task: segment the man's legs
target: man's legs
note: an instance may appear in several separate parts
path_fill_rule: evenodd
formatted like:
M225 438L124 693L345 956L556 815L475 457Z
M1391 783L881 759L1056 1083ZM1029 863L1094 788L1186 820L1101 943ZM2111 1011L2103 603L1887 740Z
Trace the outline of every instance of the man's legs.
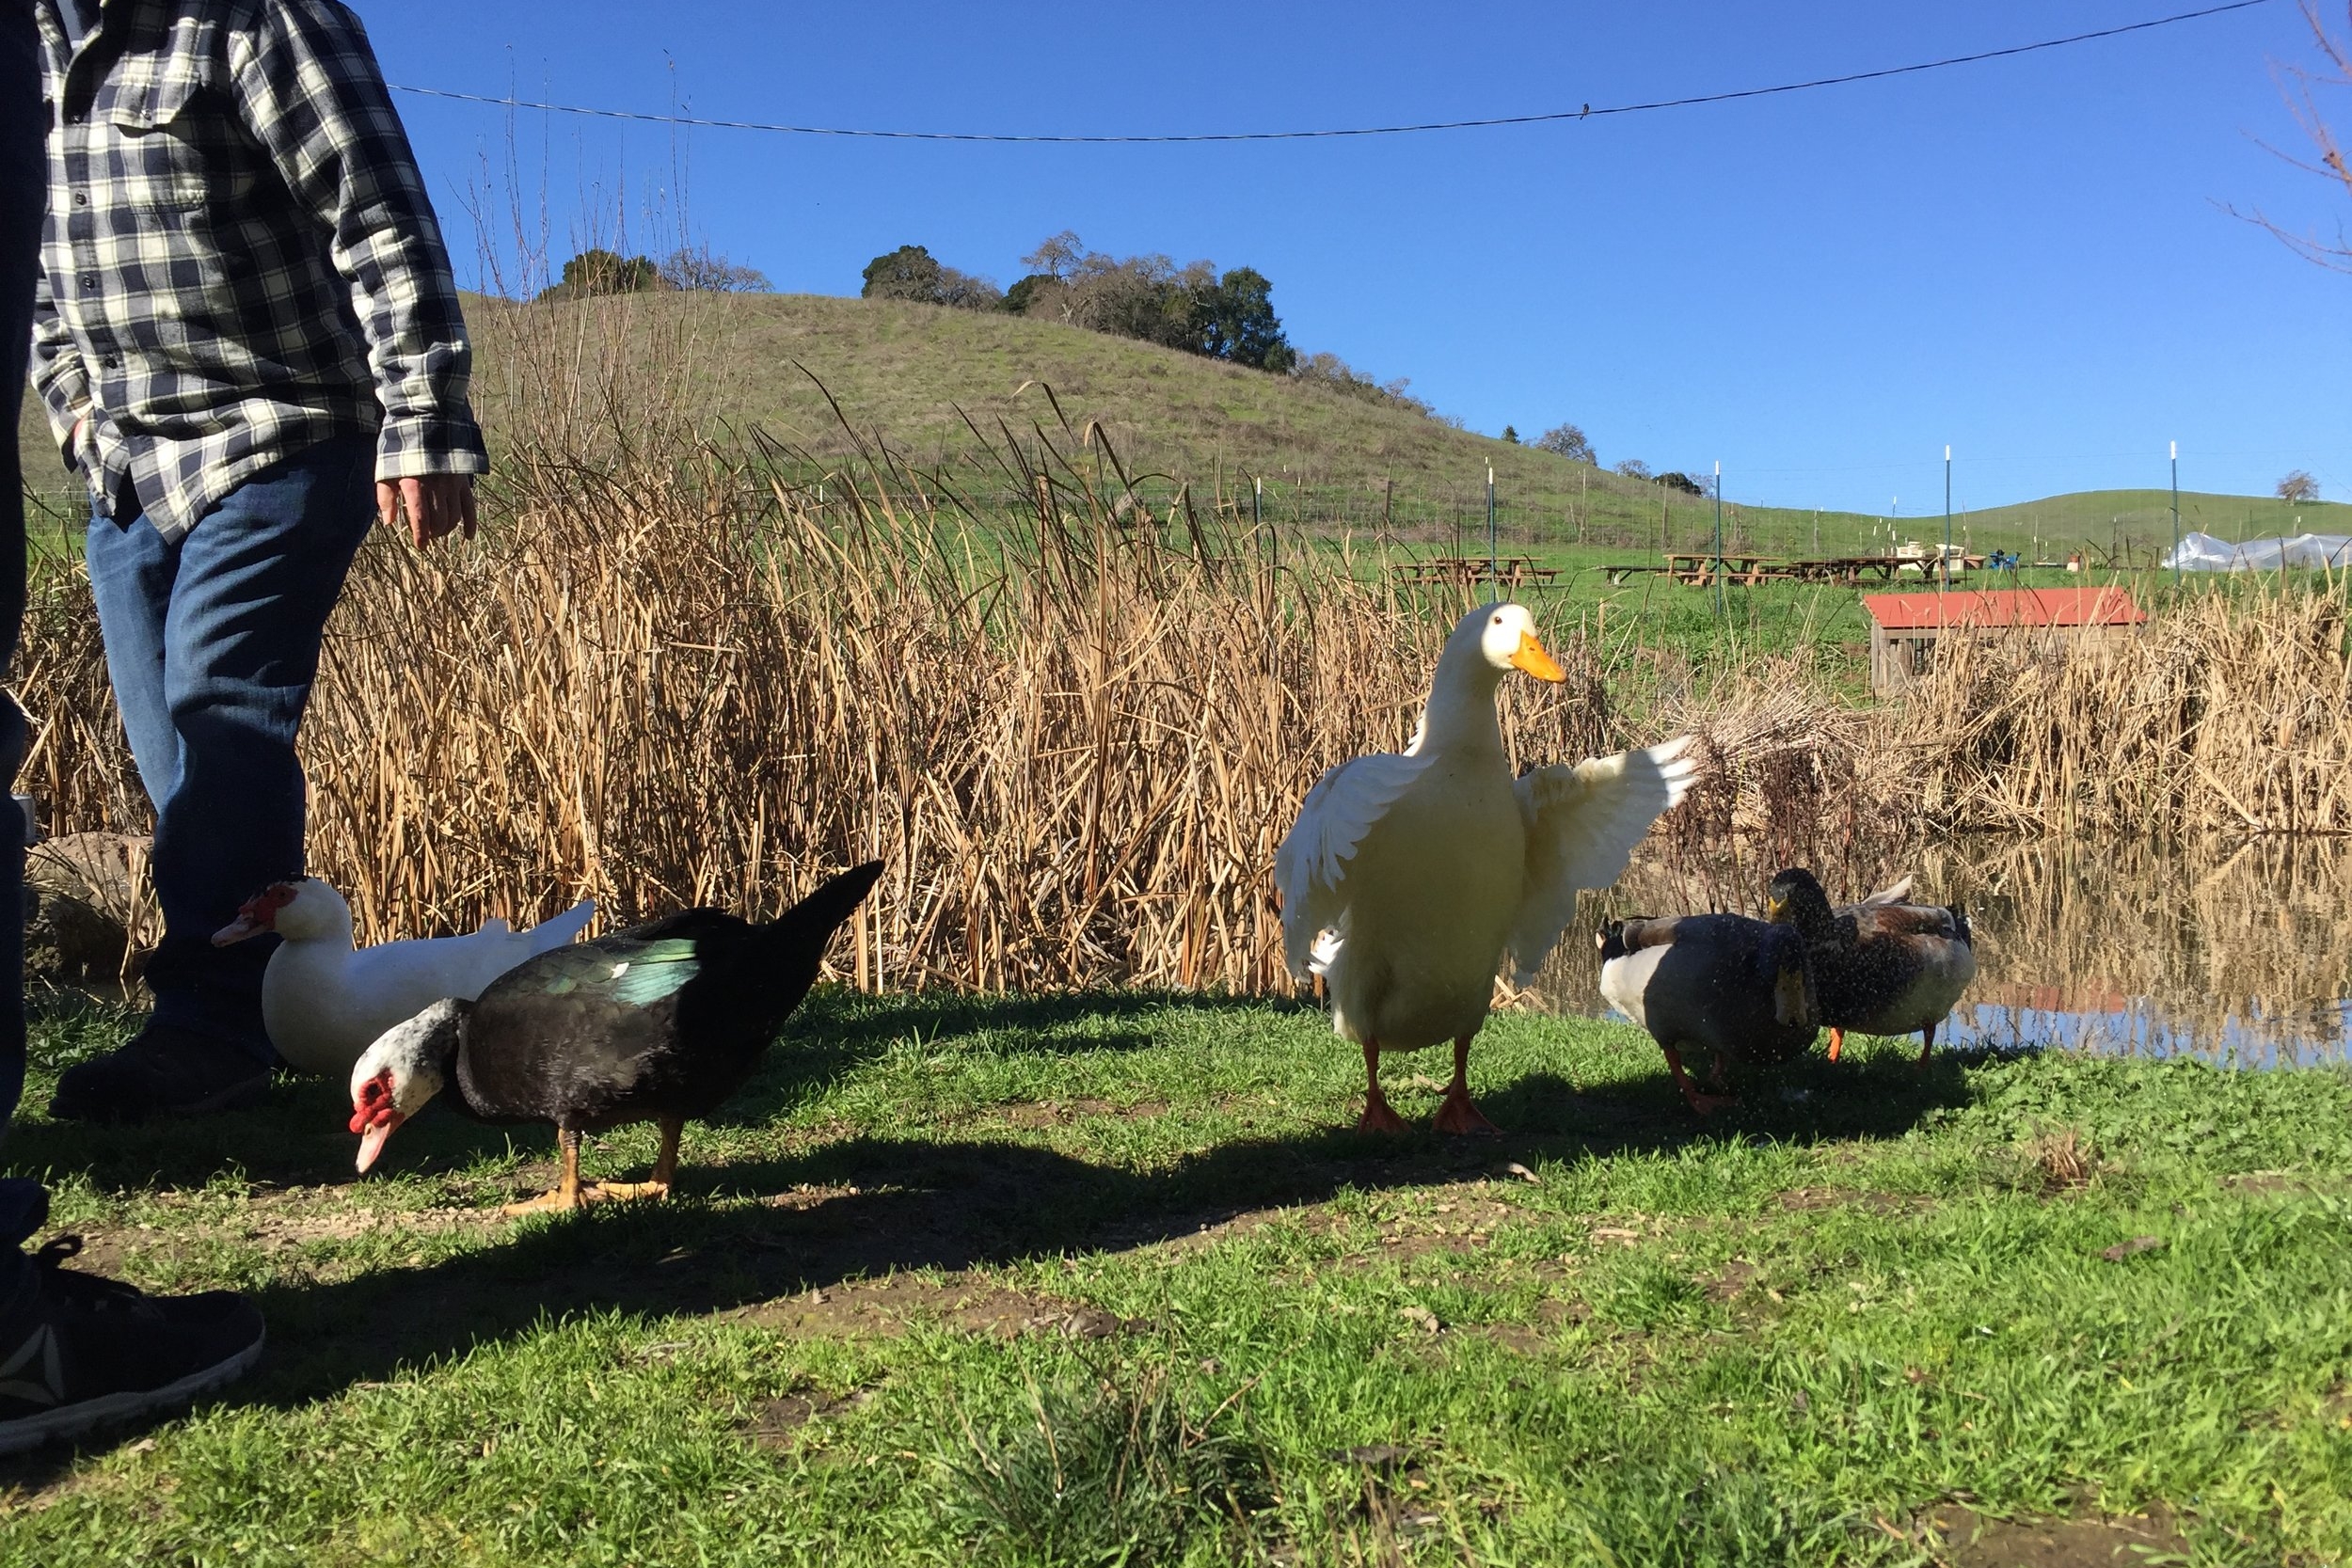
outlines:
M226 1291L179 1298L152 1298L111 1280L60 1266L79 1248L78 1240L60 1238L28 1258L23 1246L47 1220L47 1196L38 1181L0 1179L0 1453L8 1453L177 1403L242 1374L261 1355L264 1330L258 1311L242 1297ZM24 553L21 483L14 436L29 346L34 263L43 206L40 94L30 7L0 4L0 404L8 435L0 445L0 666L13 656L24 603ZM23 835L13 809L0 813L0 1142L4 1139L23 1085L25 1048L22 983ZM0 783L10 783L22 759L24 724L13 703L0 693Z
M160 1021L244 1044L264 1064L277 1061L260 1022L260 981L272 942L250 941L222 950L210 942L246 900L273 881L300 875L305 863L306 791L294 744L316 675L324 631L357 551L374 521L373 440L352 437L317 446L239 486L184 539L166 626L165 694L180 746L178 780L158 816L151 863L167 933L147 972Z
M148 1029L121 1052L71 1069L60 1081L52 1114L75 1119L136 1120L154 1114L217 1109L257 1099L276 1058L262 1026L260 994L270 938L216 949L210 939L255 892L301 872L307 805L294 741L316 673L324 626L373 517L373 443L355 437L320 444L240 485L177 544L167 543L146 520L92 520L87 552L119 705L157 816L151 865L166 932L145 973L157 1003Z
M85 553L103 631L108 672L127 736L147 794L157 804L167 799L179 770L179 744L165 696L165 626L179 554L153 528L135 521L135 506L127 488L116 510L135 519L129 528L94 515L87 528Z

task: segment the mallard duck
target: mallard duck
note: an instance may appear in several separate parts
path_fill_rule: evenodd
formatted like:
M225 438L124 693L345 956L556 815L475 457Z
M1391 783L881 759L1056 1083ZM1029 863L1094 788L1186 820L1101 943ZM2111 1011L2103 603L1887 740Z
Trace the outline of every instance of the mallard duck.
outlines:
M355 949L353 917L347 902L331 885L315 878L273 884L244 903L237 919L214 935L213 942L224 946L272 931L283 939L269 957L263 974L262 1002L264 1029L281 1057L296 1070L337 1079L347 1073L358 1055L387 1030L440 998L474 999L489 983L526 959L572 941L592 920L596 905L589 899L527 931L514 932L503 918L492 917L469 935L399 941Z
M557 1127L563 1169L555 1190L507 1211L571 1210L594 1199L668 1196L684 1119L709 1116L747 1080L783 1022L812 988L825 946L868 892L883 869L878 861L840 873L772 923L755 926L717 909L695 909L532 959L491 984L476 1002L439 1001L374 1041L351 1070L352 1132L361 1136L357 1168L369 1170L391 1133L446 1087L464 1115L489 1122L550 1122ZM658 1121L662 1138L651 1181L582 1185L578 1168L580 1133L644 1120Z
M1454 1071L1433 1126L1449 1133L1496 1131L1470 1100L1466 1078L1468 1052L1488 1011L1502 953L1511 952L1521 985L1529 982L1574 913L1577 891L1613 882L1652 821L1682 797L1695 769L1681 740L1572 766L1541 767L1514 781L1494 710L1499 683L1515 669L1549 683L1565 679L1522 605L1501 602L1471 610L1451 634L1438 661L1421 727L1406 752L1366 754L1328 770L1310 792L1275 863L1289 969L1301 980L1319 975L1331 1000L1334 1032L1362 1048L1369 1087L1359 1131L1395 1132L1405 1128L1380 1091L1379 1053L1454 1042Z
M1921 1030L1924 1043L1916 1066L1926 1069L1936 1030L1976 974L1972 932L1963 908L1907 903L1910 878L1850 906L1833 909L1818 879L1808 871L1792 867L1776 874L1767 889L1767 911L1772 922L1799 930L1807 944L1824 1023L1831 1028L1830 1060L1837 1060L1847 1030L1891 1037Z
M1701 1117L1737 1101L1731 1095L1701 1093L1686 1069L1679 1052L1689 1046L1710 1053L1709 1083L1721 1090L1726 1063L1769 1067L1785 1063L1808 1049L1818 1032L1818 1006L1801 934L1737 914L1717 913L1663 918L1639 917L1606 925L1595 935L1601 959L1600 994L1659 1042L1677 1089Z

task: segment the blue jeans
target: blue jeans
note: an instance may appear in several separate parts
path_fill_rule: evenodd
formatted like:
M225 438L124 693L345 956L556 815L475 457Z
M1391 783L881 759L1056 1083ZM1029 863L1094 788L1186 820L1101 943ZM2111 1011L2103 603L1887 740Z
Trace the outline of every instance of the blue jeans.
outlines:
M216 949L209 940L256 892L303 873L307 796L294 745L319 661L323 632L353 559L373 519L373 442L348 436L313 446L242 483L176 543L167 543L134 504L117 504L115 518L92 517L86 550L116 699L157 823L150 864L166 931L144 976L156 1000L154 1022L234 1044L266 1064L277 1060L262 1024L261 983L274 936Z
M25 558L22 483L14 432L25 382L32 318L35 264L45 201L44 128L32 8L0 4L0 404L10 434L0 449L0 666L13 658L24 608ZM0 812L0 1144L21 1095L25 1063L25 1026L22 984L23 836ZM46 1218L47 1196L35 1180L0 1180L0 1305L13 1297L30 1269L19 1247ZM24 748L25 723L12 701L0 692L0 783L12 783Z

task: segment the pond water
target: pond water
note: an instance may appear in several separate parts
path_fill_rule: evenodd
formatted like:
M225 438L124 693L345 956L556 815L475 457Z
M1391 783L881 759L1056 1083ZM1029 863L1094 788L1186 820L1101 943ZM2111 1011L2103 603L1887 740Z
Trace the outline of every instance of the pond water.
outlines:
M1886 862L1813 867L1839 903L1913 872L1915 901L1965 904L1975 937L1979 974L1938 1038L2003 1051L2055 1048L2121 1055L2192 1058L2249 1069L2352 1061L2352 841L2266 839L2219 847L2049 840L1965 839L1931 845ZM1773 863L1726 854L1699 863L1638 860L1615 888L1584 897L1578 921L1536 988L1544 1006L1578 1016L1605 1016L1589 934L1603 918L1723 909L1756 915Z

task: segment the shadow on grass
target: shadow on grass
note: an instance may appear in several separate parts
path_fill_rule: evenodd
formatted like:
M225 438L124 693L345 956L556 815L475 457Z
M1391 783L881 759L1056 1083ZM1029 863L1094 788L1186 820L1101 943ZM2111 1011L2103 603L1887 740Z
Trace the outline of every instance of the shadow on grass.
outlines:
M757 1076L732 1099L717 1120L723 1124L760 1124L803 1102L850 1070L899 1045L943 1037L985 1037L989 1053L1007 1056L1131 1052L1163 1047L1168 1042L1136 1023L1171 1009L1196 1013L1256 1013L1299 1010L1295 1003L1206 993L1138 990L1057 994L976 995L949 992L867 995L830 990L814 995L795 1016Z
M1662 1071L1582 1092L1555 1073L1532 1072L1481 1099L1504 1138L1363 1137L1349 1127L1229 1142L1151 1171L1100 1164L1015 1139L851 1136L787 1156L696 1168L690 1138L676 1204L625 1205L516 1225L503 1245L333 1283L271 1285L258 1292L274 1347L262 1373L231 1396L237 1402L294 1407L582 1312L707 1316L895 1269L953 1268L1150 1245L1258 1210L1324 1202L1341 1192L1416 1185L1526 1164L1757 1139L1787 1142L1899 1136L1931 1109L1968 1099L1959 1064L1943 1059L1925 1076L1884 1055L1834 1066L1815 1058L1746 1085L1747 1103L1702 1124L1682 1106ZM348 1180L353 1146L336 1085L283 1086L267 1109L149 1131L25 1125L8 1153L18 1170L77 1170L103 1186L167 1180L198 1186L232 1162L254 1180L286 1184ZM803 1015L745 1094L743 1107L797 1105L850 1066L914 1032L980 1027L1041 1030L1037 1050L1115 1050L1136 1030L1052 1039L1055 1025L1168 1007L1171 998L1041 998L1015 1009L834 998ZM442 1164L513 1148L542 1153L553 1143L548 1130L481 1128L453 1116L433 1116L407 1132L409 1157ZM767 1204L713 1207L695 1197L767 1197Z
M8 1133L5 1152L8 1174L31 1176L51 1183L76 1177L107 1193L142 1191L151 1187L199 1190L225 1174L269 1186L319 1185L351 1180L356 1142L348 1130L349 1097L332 1085L279 1079L266 1102L254 1109L151 1126L115 1127L22 1119ZM487 1127L447 1115L431 1115L403 1132L416 1149L438 1163L461 1164L508 1149L540 1156L553 1149L552 1129Z
M1659 1075L1607 1096L1582 1096L1553 1074L1531 1074L1487 1100L1491 1115L1520 1131L1502 1139L1449 1138L1423 1132L1394 1140L1360 1136L1349 1129L1229 1142L1159 1169L1134 1172L1013 1140L850 1137L793 1156L682 1172L680 1204L618 1206L517 1227L507 1244L428 1265L332 1284L271 1288L261 1294L278 1349L246 1398L274 1404L299 1404L580 1312L708 1315L892 1270L961 1268L1163 1243L1253 1211L1327 1201L1343 1189L1379 1190L1500 1170L1504 1162L1597 1156L1760 1136L1786 1139L1898 1136L1931 1107L1964 1099L1957 1069L1918 1079L1903 1065L1889 1070L1841 1071L1843 1093L1764 1103L1723 1125L1697 1125ZM693 1203L693 1196L738 1197L783 1193L765 1207Z
M712 1121L720 1125L763 1125L786 1116L901 1041L984 1033L999 1053L1052 1055L1146 1050L1167 1043L1141 1027L1083 1028L1136 1021L1171 1008L1213 1012L1269 1010L1263 1000L1143 991L1031 996L866 995L830 989L814 994L788 1023L757 1072ZM136 1127L108 1127L20 1119L0 1148L8 1170L53 1181L78 1177L103 1192L202 1187L226 1172L266 1186L315 1185L350 1180L354 1144L347 1128L350 1102L342 1085L280 1076L265 1103L251 1110ZM403 1130L403 1151L408 1161L442 1168L512 1151L535 1160L553 1156L552 1128L486 1126L437 1112ZM64 1056L38 1061L26 1103L44 1103L56 1068L118 1044L144 1015L71 998L53 1005L52 1034L62 1021L72 1043Z

